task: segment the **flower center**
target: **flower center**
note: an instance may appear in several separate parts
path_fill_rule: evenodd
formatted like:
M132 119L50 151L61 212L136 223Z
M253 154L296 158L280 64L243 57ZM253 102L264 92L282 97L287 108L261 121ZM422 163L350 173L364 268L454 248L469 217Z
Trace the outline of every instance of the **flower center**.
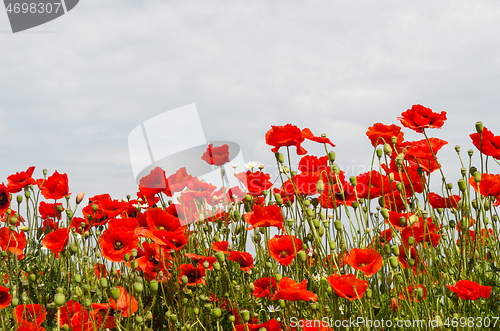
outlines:
M118 250L122 248L124 247L122 246L124 246L122 242L118 241L116 241L113 246L114 246L115 249Z
M288 257L288 252L287 251L283 251L280 253L280 257L283 258L284 258Z

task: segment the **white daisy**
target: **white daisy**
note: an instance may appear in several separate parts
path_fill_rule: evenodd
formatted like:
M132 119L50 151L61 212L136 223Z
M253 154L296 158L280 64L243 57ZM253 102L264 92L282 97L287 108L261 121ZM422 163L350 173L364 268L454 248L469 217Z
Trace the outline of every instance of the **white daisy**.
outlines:
M259 162L257 161L250 161L245 164L246 168L253 169L253 168L257 168L259 166Z

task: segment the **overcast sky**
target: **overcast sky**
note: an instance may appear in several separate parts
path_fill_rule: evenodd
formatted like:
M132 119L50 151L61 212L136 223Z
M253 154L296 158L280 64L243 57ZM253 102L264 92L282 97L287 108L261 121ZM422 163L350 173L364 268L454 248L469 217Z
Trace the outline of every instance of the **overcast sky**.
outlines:
M447 111L448 120L442 130L430 130L429 135L450 141L438 154L448 177L459 173L459 164L453 148L458 143L464 151L472 147L468 134L475 132L474 123L480 119L495 134L500 135L499 107L500 51L500 3L495 1L424 1L412 2L390 1L246 1L82 0L71 12L53 21L22 33L12 34L6 12L0 14L0 181L6 181L8 175L35 165L35 177L41 177L42 168L69 174L70 192L86 191L88 196L106 192L118 199L137 191L128 152L128 135L138 124L169 110L195 102L207 140L229 140L241 146L245 159L273 165L274 157L263 138L272 125L294 124L302 128L308 127L316 134L326 133L336 145L337 163L351 175L368 170L372 148L364 132L376 122L400 124L396 117L417 102L438 112ZM307 141L303 146L313 154L320 155L324 147ZM406 140L423 139L420 135L405 129Z

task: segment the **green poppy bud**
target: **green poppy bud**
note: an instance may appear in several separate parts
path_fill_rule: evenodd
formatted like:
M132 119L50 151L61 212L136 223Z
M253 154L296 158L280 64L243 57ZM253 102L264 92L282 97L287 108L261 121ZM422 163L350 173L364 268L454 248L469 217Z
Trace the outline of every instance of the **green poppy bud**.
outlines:
M101 287L105 289L106 288L108 287L108 282L106 278L101 278L99 281Z
M372 291L371 289L367 289L365 292L366 296L367 296L367 298L371 299L372 297Z
M479 183L481 180L481 173L477 171L476 171L473 176L474 177L474 181L477 183Z
M383 150L378 148L376 151L377 157L380 159L381 158L383 154Z
M414 244L415 242L415 238L412 236L411 235L408 239L408 243L410 246Z
M476 122L475 126L476 130L479 134L482 134L483 130L483 123L481 121L477 121L479 122Z
M234 315L230 315L228 318L229 321L233 323L234 321L235 323L235 316Z
M131 261L130 260L130 256L127 252L127 254L124 254L124 260L127 262Z
M390 157L392 154L392 150L391 146L387 143L385 143L383 147L383 150L384 154Z
M15 307L19 304L19 299L17 297L14 297L13 299L12 297L11 304L14 308Z
M76 283L81 283L82 279L81 275L77 274L74 276L74 279Z
M297 252L297 256L300 262L301 262L305 263L307 260L307 255L305 251L304 250L300 250L302 251Z
M340 231L342 228L342 224L340 220L335 220L334 222L334 226L337 231Z
M117 300L120 296L120 289L116 287L113 287L110 292L111 292L111 298L115 300Z
M399 262L398 257L394 256L393 256L389 258L390 266L394 269L398 267Z
M223 263L225 260L225 256L223 252L221 251L219 251L215 253L215 255L217 259L220 262L218 263Z
M241 315L242 318L245 323L249 321L250 317L250 312L247 310L242 310L240 315Z
M331 151L328 153L328 157L331 162L335 162L335 152Z
M283 277L281 273L280 275L279 273L275 275L275 278L278 283L282 278Z
M391 251L394 256L399 256L399 247L395 245L391 247Z
M318 234L321 238L323 236L325 232L325 229L322 225L318 230Z
M316 187L317 191L321 194L323 191L324 193L325 187L324 183L321 179L319 180L318 181Z
M62 293L57 293L54 297L54 303L55 303L57 307L61 307L66 303L66 299L64 294Z
M133 284L133 288L136 293L141 294L143 291L143 284L140 282L136 282Z
M380 211L381 214L385 220L389 219L389 213L387 209L388 208L382 208Z
M397 142L397 137L393 137L395 136L391 137L391 141L392 145L395 145Z

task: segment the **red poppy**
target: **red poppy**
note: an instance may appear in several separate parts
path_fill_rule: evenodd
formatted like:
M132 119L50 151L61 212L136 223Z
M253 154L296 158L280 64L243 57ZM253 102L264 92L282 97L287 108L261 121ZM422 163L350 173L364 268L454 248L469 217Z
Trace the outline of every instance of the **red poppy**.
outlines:
M139 182L139 189L141 193L148 197L148 199L161 192L167 188L165 172L162 168L158 166L151 170L149 174L141 178Z
M398 259L401 264L403 269L410 268L412 268L415 275L422 273L422 272L425 273L425 267L426 267L424 263L420 261L418 254L418 252L414 246L413 246L406 250L410 253L410 256L408 257L404 247L405 246L401 245L399 247L399 252ZM420 263L422 263L422 267L420 267Z
M402 132L400 127L394 124L389 125L385 125L381 123L375 123L374 125L368 128L366 134L370 140L373 147L375 147L378 145L384 145L384 143L389 143L392 147L392 137L396 137L397 139L396 145L404 141L404 133Z
M255 288L253 295L258 298L270 298L272 295L275 290L276 292L277 284L276 280L274 277L268 278L270 277L265 277L263 278L257 279L253 284Z
M59 174L56 170L53 175L44 180L45 179L38 179L37 182L39 188L40 188L41 192L45 199L51 199L55 200L63 198L69 194L68 179L67 174Z
M12 231L7 227L2 227L0 230L0 248L5 251L7 250L12 253L16 255L18 260L22 260L24 257L23 251L26 246L26 234L22 231L20 232ZM12 232L12 237L11 235Z
M99 329L102 323L103 316L101 316L98 309L94 310L90 312L85 308L82 309L75 312L71 319L71 326L73 330L78 331L92 331L96 329ZM108 304L103 304L107 308ZM115 318L111 314L110 317Z
M15 309L14 315L19 326L20 325L26 322L36 323L34 324L41 325L45 321L46 315L46 310L44 306L39 304L27 304L23 305L18 305Z
M297 126L289 124L284 125L286 126L273 126L266 134L266 144L274 147L271 151L276 154L281 147L290 146L296 146L298 155L303 155L308 152L300 145L306 139L308 139L317 142L330 144L333 148L335 146L328 138L324 137L318 137L314 136L310 130L306 128L301 131Z
M443 111L439 114L434 112L430 109L419 104L417 105L413 105L411 109L409 109L401 114L402 116L397 118L401 122L403 126L411 129L418 133L423 133L423 128L441 128L446 120L446 113L447 112Z
M484 298L488 299L490 297L492 289L490 286L484 286L480 285L476 282L468 280L460 280L454 285L446 285L452 292L457 293L460 298L464 300L476 300L480 298Z
M240 269L247 272L251 270L250 269L254 267L252 255L250 253L233 250L234 251L231 251L228 258L227 259L229 260L240 264Z
M185 188L187 184L193 177L187 173L186 167L182 167L175 173L170 176L166 178L167 184L167 188L163 191L161 191L167 195L167 196L172 197L174 193L180 192Z
M0 285L0 309L3 309L9 306L11 302L11 296L9 293L9 289L5 287Z
M161 230L165 230L171 232L185 232L186 227L181 225L179 218L164 210L160 208L151 208L153 209L148 209L145 213L149 229L152 231Z
M202 155L201 159L203 160L209 164L214 165L221 166L228 162L230 162L229 155L229 145L225 144L219 147L213 147L213 144L209 144L207 149L205 153Z
M120 292L120 296L116 301L110 297L109 301L110 307L120 314L124 317L131 317L138 309L138 304L136 299L132 296L130 296L126 289L118 285Z
M379 239L380 243L385 244L383 243L388 243L392 238L392 229L387 229L383 231L382 231L379 237Z
M324 170L326 171L329 169L328 162L328 156L324 156L319 158L315 156L307 155L303 157L302 157L300 161L299 160L298 170L304 173L304 172L311 173L319 173Z
M473 175L469 180L469 182L476 192L477 192L484 196L489 197L495 197L500 195L500 175L496 174L491 174L485 173L481 175L481 180L479 184L479 189L477 184L475 181Z
M408 241L410 237L414 237L416 244L420 242L430 242L434 248L439 244L441 235L436 232L438 229L434 223L432 222L432 218L429 217L426 222L423 218L419 218L419 221L414 223L410 226L404 228L401 234L401 239L405 247L409 247Z
M368 281L359 279L353 274L339 276L335 274L326 278L338 296L345 298L352 301L358 298L361 299L368 287L369 283Z
M247 189L249 194L253 196L258 196L262 195L264 190L267 190L272 187L273 184L270 181L270 175L264 173L260 171L252 172L250 170L245 173L240 173L236 176L243 184Z
M58 254L62 251L67 244L68 243L70 230L66 228L60 228L46 235L42 241L42 245L47 248L56 255L56 258L58 258Z
M225 254L230 254L229 243L226 241L221 241L217 242L214 242L212 245L212 249L215 251L221 251Z
M302 250L302 241L299 239L291 235L276 235L268 241L268 245L271 257L282 265L287 266L291 264L296 255L298 251Z
M268 227L273 226L283 230L283 216L281 212L281 208L276 205L272 205L264 207L260 207L259 205L254 205L253 212L247 212L244 216L245 222L252 226L246 229L251 230L255 228L262 227Z
M390 211L403 212L406 210L406 206L404 200L403 202L403 198L399 192L400 191L395 191L391 193L389 193L384 195L383 200L384 198L384 206Z
M19 172L16 173L7 177L8 183L8 188L11 193L15 193L19 192L25 187L29 185L36 185L36 180L32 178L32 175L34 171L35 167L36 166L32 166L25 171Z
M57 218L59 221L61 218L61 212L65 210L62 204L63 203L55 203L57 204L51 203L47 203L43 201L41 201L39 205L39 212L41 217L45 220L49 218L49 217L54 218L58 217ZM57 209L58 206L61 206L62 210L60 213Z
M376 250L367 248L368 249L364 249L355 248L350 251L348 256L345 261L347 263L356 270L360 270L364 273L365 277L370 277L379 271L382 266L383 260L381 255Z
M236 331L260 331L264 330L269 331L281 331L282 329L279 322L275 319L272 319L264 323L258 324L252 324L236 325L235 328Z
M458 203L461 199L462 198L458 195L454 195L447 198L444 198L437 194L432 192L431 191L428 195L428 200L430 204L433 208L458 208Z
M18 331L46 331L46 329L34 323L28 322L24 322L15 330Z
M0 183L0 214L2 214L6 212L10 207L10 193L6 185L2 183L1 185Z
M471 138L475 147L484 154L492 157L496 159L500 159L500 136L494 136L494 134L485 127L483 127L482 136L478 133L474 133L470 135L470 139ZM482 142L481 140L482 137Z
M306 301L312 301L316 302L319 297L315 294L307 290L307 280L303 280L300 284L293 280L287 277L283 277L279 282L278 286L278 290L270 300L276 300L299 301L299 300Z
M101 210L103 210L104 213L106 218L111 218L116 217L125 212L128 208L128 204L125 202L117 200L106 199L99 202L99 206Z
M103 264L99 263L95 263L94 268L94 272L96 276L99 280L99 278L107 277L108 273L107 274L106 266Z
M419 302L425 299L427 295L427 291L425 287L422 285L418 284L416 285L407 287L405 292L400 292L398 297L402 300L407 299L411 302ZM418 290L422 288L422 294L423 296L420 300L418 297Z
M164 230L153 231L148 233L148 237L153 240L157 244L166 246L168 249L172 249L178 251L187 244L187 239L185 234L181 232L171 232Z
M104 231L101 235L99 239L99 244L101 248L101 252L104 257L109 260L115 262L125 262L124 257L125 254L131 254L132 249L138 249L139 240L138 236L127 228L117 227L116 228L108 229Z
M427 159L433 159L437 153L444 145L449 143L444 140L436 138L429 138L429 142L425 139L411 143L410 147L406 151L406 155L412 156L416 158Z
M73 316L75 313L84 309L81 304L75 301L71 300L69 300L65 305L59 308L60 314L59 326L62 327L66 324L71 326L71 320Z
M180 272L180 274L178 278L179 283L182 284L182 277L185 276L188 278L188 282L185 284L188 286L194 286L198 284L204 285L206 281L202 278L205 276L205 269L202 264L198 264L197 267L196 267L191 264L181 264L179 268Z
M189 253L185 253L185 255L186 257L198 262L199 264L203 265L206 260L209 263L208 266L207 270L213 270L213 264L218 260L214 257L208 257L200 255Z
M381 175L377 170L373 170L370 172L363 173L355 177L357 180L356 191L358 198L371 199L379 197L385 192L389 192L391 191L389 179L386 175Z
M317 183L320 178L319 173L313 172L303 172L303 173L293 176L293 178L288 180L282 185L281 192L285 192L284 196L285 195L292 196L296 194L305 195L314 195L318 193L317 188Z

